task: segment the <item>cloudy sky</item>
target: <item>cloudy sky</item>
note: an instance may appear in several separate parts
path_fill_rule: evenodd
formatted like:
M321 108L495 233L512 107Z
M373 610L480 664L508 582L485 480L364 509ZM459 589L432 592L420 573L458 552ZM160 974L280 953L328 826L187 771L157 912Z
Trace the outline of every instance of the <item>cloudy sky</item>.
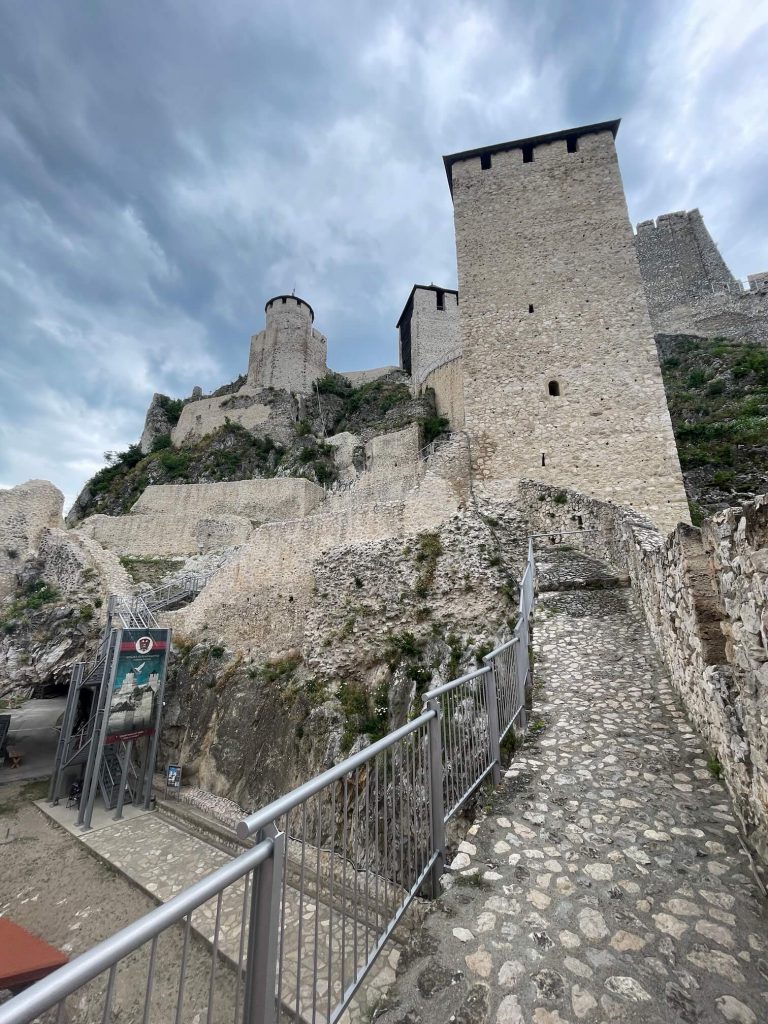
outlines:
M471 2L412 0L130 0L6 0L0 4L0 331L0 487L35 477L50 478L71 498L102 461L102 454L137 440L153 390L184 396L197 384L209 391L245 370L250 335L262 327L265 299L293 288L313 304L333 368L345 370L397 362L394 324L413 281L455 284L452 214L441 154L620 116L619 153L633 221L697 205L737 276L768 268L768 0L604 0L475 0Z

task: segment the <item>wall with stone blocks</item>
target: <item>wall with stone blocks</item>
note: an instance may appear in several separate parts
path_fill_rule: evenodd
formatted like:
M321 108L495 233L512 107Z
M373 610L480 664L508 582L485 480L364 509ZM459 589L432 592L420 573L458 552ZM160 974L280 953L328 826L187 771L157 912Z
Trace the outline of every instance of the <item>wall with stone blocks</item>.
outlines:
M457 356L428 373L424 379L419 392L431 387L435 394L435 402L438 415L442 416L448 419L452 432L462 429L464 425L464 384L463 361L461 356Z
M326 511L292 522L267 524L258 528L237 556L212 579L198 598L187 608L168 616L168 621L183 634L217 637L217 641L247 656L263 656L301 644L315 588L314 562L327 551L432 529L458 511L457 489L449 475L427 474L417 490L403 500L365 502L342 493L331 498Z
M242 516L230 515L202 516L198 514L147 513L140 515L117 516L95 515L83 521L78 528L79 533L96 541L104 547L121 555L133 557L163 557L188 556L243 544L248 540L254 529L250 520Z
M666 214L638 224L635 245L653 327L655 333L680 333L727 337L755 343L768 343L768 295L759 289L760 275L750 276L750 290L744 293L726 265L704 223L699 209Z
M170 514L200 517L215 515L241 516L257 522L297 518L308 514L324 501L325 495L323 488L307 480L296 478L274 478L212 483L149 485L131 509L131 514Z
M768 653L768 496L762 496L742 508L726 510L705 521L701 530L682 523L664 538L646 518L636 512L571 491L562 491L525 481L520 487L521 509L527 513L531 531L549 534L535 542L545 558L545 544L561 540L575 545L629 574L655 643L692 721L719 762L750 841L760 858L768 863ZM569 534L584 529L578 537Z
M691 334L706 337L721 337L736 340L743 343L768 344L768 292L746 291L742 293L726 293L701 295L686 303L665 310L654 317L653 325L656 333L673 334Z
M478 480L542 479L644 510L662 529L689 519L688 508L611 131L579 137L577 152L568 153L565 138L534 147L532 162L525 162L520 149L492 153L491 168L483 171L479 155L453 163L452 174L460 296L459 310L464 373L465 427L472 437L473 472ZM559 396L550 395L549 382L558 382Z
M399 372L401 368L397 366L386 366L367 370L353 371L339 371L340 375L346 378L353 387L357 388L371 382L390 375L392 373Z
M171 432L172 443L177 446L191 442L225 425L227 421L238 424L260 436L271 436L277 443L288 444L294 436L294 424L298 416L298 404L289 394L265 388L253 388L248 384L235 393L188 402L183 408L178 422Z
M13 594L16 586L16 573L27 556L36 550L46 530L63 526L63 495L51 482L40 480L32 480L9 489L0 489L0 600Z

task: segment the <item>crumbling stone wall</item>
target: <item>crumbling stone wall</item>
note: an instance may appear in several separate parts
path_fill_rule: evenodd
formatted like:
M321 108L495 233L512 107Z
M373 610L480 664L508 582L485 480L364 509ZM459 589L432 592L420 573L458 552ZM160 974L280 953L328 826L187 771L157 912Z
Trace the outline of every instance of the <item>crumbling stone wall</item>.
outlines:
M171 432L172 442L178 446L210 433L228 422L236 423L260 436L270 436L280 444L289 444L294 437L294 426L299 417L299 407L296 399L287 392L265 388L256 388L247 384L234 394L213 396L185 403L178 422Z
M254 531L251 520L242 516L156 513L142 515L108 516L99 514L89 517L80 524L77 532L96 541L105 548L120 555L143 558L193 555L244 544Z
M0 600L13 594L16 587L16 574L23 561L35 551L46 529L63 526L63 495L51 482L40 480L31 480L12 488L0 490Z
M451 166L460 293L459 308L464 375L465 426L472 439L473 470L478 480L540 479L638 508L664 530L689 519L689 514L611 129L580 135L573 153L565 136L530 148L501 148L489 154L490 166L484 170L480 155L457 156Z
M340 375L346 378L354 388L358 388L368 383L390 375L390 374L399 372L401 368L397 366L391 365L382 367L356 371L340 371Z
M525 481L520 487L520 509L526 513L531 532L544 534L535 543L544 560L548 543L569 542L605 560L630 577L652 635L691 720L711 750L715 770L722 770L751 843L763 861L768 862L768 763L767 759L768 677L768 497L763 496L739 509L729 509L705 521L701 530L682 523L664 538L640 513L580 494Z
M313 511L326 498L323 488L305 479L287 477L211 483L149 485L131 510L131 514L167 514L195 516L228 515L242 516L256 522L263 522L300 517Z
M343 492L330 498L325 511L298 520L267 524L257 528L237 556L220 570L190 607L168 617L183 634L208 633L232 649L250 656L299 644L304 633L307 612L316 590L312 564L328 551L346 546L401 536L435 528L462 507L458 488L448 470L427 472L417 489L400 501L362 501Z

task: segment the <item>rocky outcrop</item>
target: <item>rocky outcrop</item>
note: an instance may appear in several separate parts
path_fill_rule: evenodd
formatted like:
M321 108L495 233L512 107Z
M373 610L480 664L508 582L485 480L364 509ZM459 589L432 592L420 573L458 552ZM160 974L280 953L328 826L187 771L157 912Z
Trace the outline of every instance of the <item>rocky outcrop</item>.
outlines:
M7 562L12 566L0 579L4 586L5 601L0 604L0 697L23 696L66 683L73 663L84 659L93 648L104 619L109 594L130 592L131 584L117 558L91 539L60 528L63 497L54 486L44 481L34 481L10 492L13 498L5 502L4 544Z
M152 451L154 442L161 436L170 435L175 422L169 412L169 397L155 392L148 408L140 441L141 452L145 455Z
M232 561L197 601L209 611L197 618L176 612L178 657L170 671L162 756L182 764L190 782L252 808L337 762L342 756L401 724L420 708L424 691L469 669L513 626L518 594L514 577L498 553L491 528L478 513L468 510L426 531L318 550L305 568L306 593L299 595L297 581L286 578L263 603L247 592L238 595L221 581L241 578L245 564ZM221 594L225 616L242 618L242 640L228 650L222 644L217 594ZM285 620L297 606L293 629L271 629L271 649L264 647L263 629ZM250 643L244 634L246 612L250 617Z
M62 526L63 494L51 482L40 480L32 480L12 488L0 490L0 600L13 594L16 588L18 570L28 556L35 551L42 535L47 528Z

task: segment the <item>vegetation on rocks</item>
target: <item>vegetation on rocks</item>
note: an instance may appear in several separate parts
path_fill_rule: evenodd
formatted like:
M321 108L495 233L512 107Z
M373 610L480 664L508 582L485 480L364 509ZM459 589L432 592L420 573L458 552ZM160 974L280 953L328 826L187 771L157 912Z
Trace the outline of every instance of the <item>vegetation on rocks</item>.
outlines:
M666 394L694 523L715 511L747 500L768 489L768 351L763 347L722 340L680 336L657 338Z
M394 373L354 389L343 376L331 373L319 381L315 392L301 402L302 415L295 426L295 441L284 447L268 436L261 436L232 421L200 439L174 447L169 432L155 435L149 454L144 454L136 443L122 452L105 452L106 465L92 477L77 500L67 522L73 523L92 514L126 514L149 484L215 482L279 476L301 476L321 485L331 485L338 477L334 448L324 439L344 431L356 432L364 442L375 436L418 422L425 444L448 430L448 420L437 415L432 392L414 399L402 373ZM155 400L169 428L177 423L185 401L160 395ZM226 394L234 385L219 390ZM239 399L232 397L233 408Z
M154 443L152 452L143 456L138 445L132 445L122 453L105 453L109 464L90 480L79 500L79 518L98 513L118 515L127 513L149 484L212 482L274 476L286 451L269 437L257 437L237 423L229 423L191 444L178 448L166 446L161 436Z

